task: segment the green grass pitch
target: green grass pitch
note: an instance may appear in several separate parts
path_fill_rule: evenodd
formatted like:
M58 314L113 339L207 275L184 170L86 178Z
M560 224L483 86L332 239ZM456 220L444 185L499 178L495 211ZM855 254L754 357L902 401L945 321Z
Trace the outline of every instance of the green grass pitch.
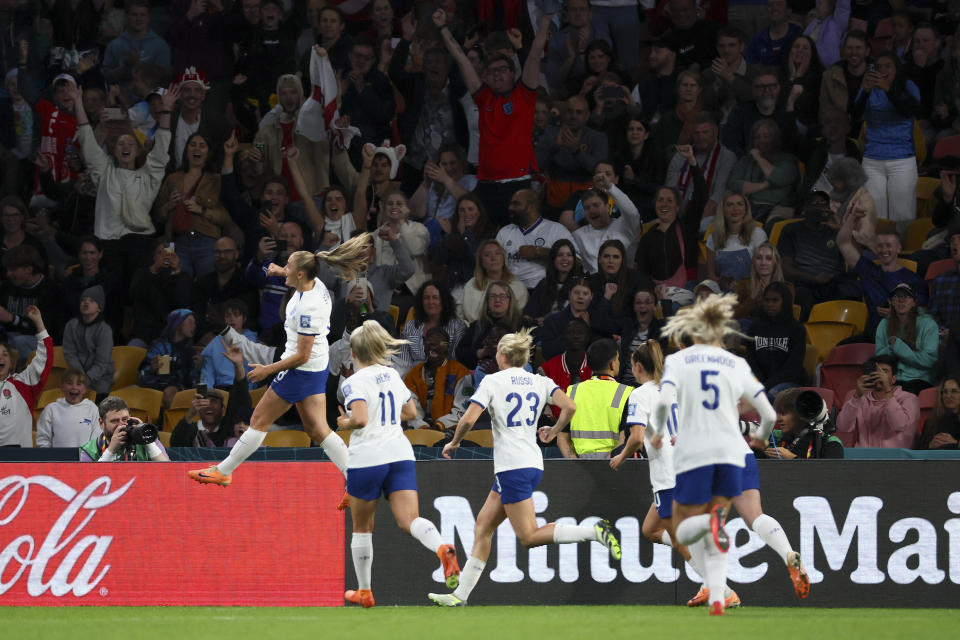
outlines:
M614 606L471 607L445 610L433 607L319 608L252 608L36 607L0 607L0 628L9 640L49 640L67 637L71 640L154 639L166 640L340 638L347 639L414 640L438 638L500 640L519 638L530 640L555 640L559 638L654 638L666 640L715 637L736 640L762 639L767 640L860 638L871 639L915 637L927 639L960 637L960 623L953 609L847 609L747 607L730 611L722 618L709 617L704 608L640 606Z

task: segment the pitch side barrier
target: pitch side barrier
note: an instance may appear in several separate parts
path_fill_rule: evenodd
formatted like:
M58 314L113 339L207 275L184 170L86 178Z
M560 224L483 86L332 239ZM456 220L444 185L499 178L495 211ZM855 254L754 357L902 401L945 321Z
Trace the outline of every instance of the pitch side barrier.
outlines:
M90 606L135 605L340 606L344 588L355 586L350 555L350 518L335 509L343 490L343 477L330 463L249 461L240 467L229 489L194 484L185 474L196 462L106 464L11 462L0 465L0 605ZM960 598L960 463L953 461L848 461L760 462L765 510L782 523L792 544L802 553L813 584L810 598L797 604L783 562L732 514L728 527L737 543L729 555L729 580L747 605L955 607ZM542 521L591 522L598 517L610 518L622 532L623 560L612 563L605 549L593 543L527 550L520 547L507 523L497 531L487 569L471 598L470 604L683 604L696 590L692 572L671 549L643 540L639 529L650 502L647 462L633 459L614 473L604 461L546 461L543 481L533 500ZM492 484L492 461L437 461L417 463L422 514L438 525L445 540L455 541L462 565L472 545L474 520ZM435 557L397 529L384 500L377 518L373 585L379 605L424 605L426 592L445 590ZM211 574L229 587L213 592L208 589Z

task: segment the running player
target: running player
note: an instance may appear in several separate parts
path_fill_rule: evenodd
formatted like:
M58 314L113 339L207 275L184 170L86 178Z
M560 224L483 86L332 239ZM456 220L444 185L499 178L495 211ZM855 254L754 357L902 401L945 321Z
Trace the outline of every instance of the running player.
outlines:
M538 528L532 496L542 477L543 458L536 441L538 420L547 402L562 410L554 427L541 429L541 439L548 443L568 424L576 408L574 403L551 379L524 371L533 342L527 329L504 335L497 345L496 360L500 370L483 378L472 398L470 406L458 423L453 439L442 450L448 460L485 409L491 416L494 441L494 485L476 519L474 545L455 591L450 594L428 594L429 599L441 606L463 606L480 578L489 556L493 534L504 519L508 518L521 544L527 548L551 544L596 541L607 547L614 558L621 559L620 545L609 522L604 519L592 526L550 523Z
M443 542L434 524L419 516L417 486L413 448L403 433L401 422L417 416L417 409L410 392L397 372L389 366L390 359L406 341L393 339L376 321L368 320L350 334L351 355L358 370L343 387L348 414L338 417L338 429L355 429L350 440L347 485L353 524L351 548L359 589L345 591L345 600L369 608L375 604L371 588L371 568L373 557L372 533L377 502L381 494L385 494L400 530L411 535L441 559L448 587L456 588L460 571L454 546Z
M676 521L675 539L687 547L696 564L702 567L707 586L710 590L710 615L724 614L724 587L729 539L723 526L732 499L740 495L744 461L743 440L740 430L738 402L742 397L757 409L761 417L760 429L752 436L765 440L775 424L776 414L745 360L723 349L724 336L737 332L733 317L736 295L711 296L677 312L666 324L660 335L679 343L692 342L692 346L666 357L661 391L651 422L653 448L662 448L669 414L675 398L679 406L678 424L683 425L676 438L674 455L676 479L673 511Z
M653 492L653 501L642 524L642 534L652 542L674 547L699 574L703 575L703 569L691 555L687 547L676 542L673 518L673 491L675 484L675 476L673 466L673 440L677 434L677 405L673 404L668 418L667 433L660 448L647 447L646 451L649 462L650 481ZM645 430L650 423L650 418L658 397L664 362L662 351L658 341L650 339L640 345L631 356L633 376L641 385L632 392L628 400L626 424L630 427L630 435L622 452L610 460L610 467L616 470L643 445ZM725 608L740 606L740 600L736 593L731 590L725 597Z
M742 494L733 500L733 505L748 527L759 535L767 545L779 554L787 567L795 592L799 598L804 599L809 595L810 587L809 578L803 566L799 552L794 551L780 523L772 517L764 513L762 509L759 479L759 472L755 454L744 442L747 452L744 457L745 465L743 469L741 485ZM696 607L705 604L709 599L709 589L703 584L697 594L687 602L687 606ZM756 430L755 423L744 422L740 423L748 430ZM699 568L693 568L700 573ZM724 587L729 592L729 587Z
M272 424L295 403L306 433L321 445L327 455L342 472L346 472L348 457L347 447L341 438L330 429L326 421L326 385L328 374L328 343L326 337L329 330L332 305L329 292L317 276L320 261L325 262L338 271L344 279L352 279L366 267L370 235L366 233L351 239L331 251L314 253L298 251L291 254L286 266L271 264L268 268L268 276L286 276L285 284L294 291L286 305L285 314L286 345L281 360L265 365L253 363L247 377L252 382L259 382L276 373L270 386L257 404L250 421L250 427L240 437L225 460L209 468L189 471L189 476L200 483L227 486L231 483L234 470L261 445Z

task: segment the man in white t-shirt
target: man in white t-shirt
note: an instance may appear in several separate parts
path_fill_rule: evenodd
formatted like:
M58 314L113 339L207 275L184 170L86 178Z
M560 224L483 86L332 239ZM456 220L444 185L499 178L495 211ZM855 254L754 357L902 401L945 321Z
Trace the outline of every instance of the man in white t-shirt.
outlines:
M508 209L512 223L502 228L497 235L497 241L506 250L509 270L521 280L526 288L532 289L546 276L546 261L549 257L551 246L561 238L573 242L573 237L563 225L544 219L540 214L538 196L532 189L520 189L514 193L508 205Z
M604 189L591 188L580 198L584 208L587 225L578 228L573 235L575 245L585 271L589 273L596 273L598 269L597 262L600 246L606 241L612 239L620 240L627 249L627 264L633 264L637 238L641 222L639 211L627 195L616 186L603 178L598 182L599 176L595 176L595 184L602 184ZM616 219L610 218L614 204L621 213L620 217Z

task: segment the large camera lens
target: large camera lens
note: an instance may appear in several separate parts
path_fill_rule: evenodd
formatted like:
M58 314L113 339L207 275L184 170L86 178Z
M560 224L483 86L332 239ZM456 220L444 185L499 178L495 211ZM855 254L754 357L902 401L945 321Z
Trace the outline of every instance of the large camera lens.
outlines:
M129 424L126 428L128 443L136 445L147 445L157 440L159 430L155 425L148 423Z
M821 423L827 419L828 411L825 403L819 394L814 391L806 390L797 395L796 406L797 413L801 420L809 424L816 424Z

